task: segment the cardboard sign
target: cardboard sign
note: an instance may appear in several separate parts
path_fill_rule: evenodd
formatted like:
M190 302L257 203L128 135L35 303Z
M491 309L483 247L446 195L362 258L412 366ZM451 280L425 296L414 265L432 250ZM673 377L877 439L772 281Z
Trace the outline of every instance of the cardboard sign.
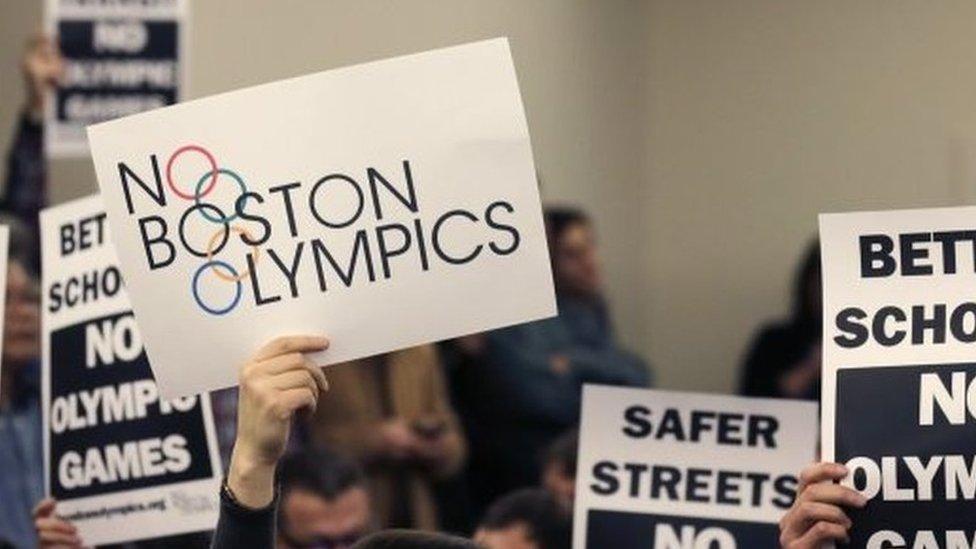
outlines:
M555 315L555 301L540 204L526 122L507 41L499 39L296 78L195 101L91 127L89 133L96 170L125 277L158 383L168 397L234 385L240 365L259 347L277 335L327 334L332 347L314 359L330 364Z
M972 547L976 542L972 508L976 493L976 346L976 207L821 215L820 220L824 289L824 365L822 438L824 459L844 463L854 472L843 482L870 498L866 509L849 512L854 523L851 533L851 547Z
M47 0L45 17L47 32L58 40L65 63L64 78L48 103L45 119L46 152L52 157L88 156L85 126L91 124L173 104L181 100L186 89L187 49L184 42L187 31L188 12L185 0L162 0L146 2L121 2L117 0Z
M795 500L798 472L814 460L816 440L816 403L796 401L737 397L586 385L584 389L574 512L574 549L705 549L745 549L778 547L778 521Z
M47 493L59 501L59 513L75 525L86 544L101 545L212 529L217 521L221 469L208 396L192 396L171 400L160 399L108 237L108 229L101 200L93 196L41 212L43 292L42 303L43 348L43 402L46 484Z

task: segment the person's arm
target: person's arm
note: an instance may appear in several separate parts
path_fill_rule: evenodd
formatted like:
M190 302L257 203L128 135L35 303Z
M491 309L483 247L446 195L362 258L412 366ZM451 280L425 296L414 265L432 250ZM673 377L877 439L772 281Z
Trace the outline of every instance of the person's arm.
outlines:
M572 368L578 371L583 383L597 383L633 387L649 387L651 383L651 372L646 363L639 356L613 345L600 348L590 348L582 346L574 346L567 349L565 354Z
M46 204L47 197L46 180L46 166L44 158L42 124L45 97L56 84L63 71L63 64L57 45L50 38L43 35L36 35L29 41L21 64L27 90L27 103L20 118L7 160L6 180L0 200L1 209L19 218L30 227L36 227L38 213Z
M328 341L321 337L287 337L277 339L262 348L241 371L240 381L237 435L225 484L222 490L220 515L211 546L215 549L243 548L272 549L275 543L275 474L277 463L286 450L292 417L301 409L315 409L320 394L329 388L322 370L303 354L327 349Z
M536 323L495 331L488 335L489 360L488 371L492 377L492 383L500 384L500 393L505 395L505 404L499 407L498 414L512 413L523 419L568 424L575 421L578 409L582 379L563 354L567 345L560 345L562 339L555 332L559 328L551 321Z
M796 498L793 505L780 521L780 544L783 549L818 549L828 542L849 542L848 532L852 525L851 520L844 511L844 507L863 508L868 502L863 495L853 489L833 483L849 475L849 471L842 465L834 463L817 463L805 469L801 474Z
M425 408L430 411L430 417L443 421L444 429L437 437L429 440L419 436L420 443L416 452L425 462L431 475L436 478L447 478L458 471L466 460L467 446L459 422L449 399L443 367L436 349L432 345L423 349L427 368L424 388Z

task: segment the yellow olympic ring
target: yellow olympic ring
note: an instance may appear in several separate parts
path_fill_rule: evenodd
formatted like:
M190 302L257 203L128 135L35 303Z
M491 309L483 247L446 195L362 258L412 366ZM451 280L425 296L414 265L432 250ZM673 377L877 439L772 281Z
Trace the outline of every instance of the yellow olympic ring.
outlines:
M249 269L244 270L239 276L233 276L225 274L218 269L216 263L210 268L216 276L221 279L230 282L238 282L246 278L251 274ZM210 239L207 245L206 253L208 262L213 261L213 250L218 239L223 232L223 229L218 229ZM230 226L230 230L236 232L253 241L253 238L247 230L236 226ZM252 251L254 259L256 265L260 257L260 253L259 249L256 245L252 245Z

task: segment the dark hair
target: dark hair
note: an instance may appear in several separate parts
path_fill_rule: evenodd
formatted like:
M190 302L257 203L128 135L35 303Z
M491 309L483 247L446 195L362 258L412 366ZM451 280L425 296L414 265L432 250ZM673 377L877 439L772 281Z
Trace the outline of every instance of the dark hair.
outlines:
M559 466L563 475L575 478L577 466L578 446L578 438L579 434L578 429L574 428L557 437L548 447L544 455L544 465L556 462Z
M466 539L448 535L406 530L386 530L366 537L353 545L352 549L479 549L478 545Z
M794 326L802 331L819 334L822 321L821 317L822 311L818 310L812 310L811 304L808 298L808 291L811 284L820 279L821 275L821 261L819 240L815 240L809 244L799 265L794 278L792 320Z
M555 248L563 234L570 226L578 224L590 224L590 219L588 215L579 208L567 206L556 206L552 207L547 207L544 212L544 222L551 253Z
M571 529L570 518L552 495L541 489L522 489L504 496L491 505L478 527L487 530L499 530L522 524L527 527L530 538L538 544L540 549L565 549L570 547Z
M282 501L289 491L298 488L312 493L326 500L333 500L352 488L364 485L365 477L359 466L348 459L321 449L303 451L288 455L281 460L279 471L279 480L282 492Z

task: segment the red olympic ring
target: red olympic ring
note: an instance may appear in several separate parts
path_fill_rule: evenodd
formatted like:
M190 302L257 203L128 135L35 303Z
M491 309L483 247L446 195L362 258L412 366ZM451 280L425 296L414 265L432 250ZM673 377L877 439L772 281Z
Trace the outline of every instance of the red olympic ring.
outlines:
M167 182L172 191L179 196L187 200L195 200L208 194L216 185L218 178L218 168L215 159L211 153L202 147L197 145L186 145L179 148L172 154L167 163L166 170L166 176ZM171 173L173 164L178 156L186 151L195 151L203 154L211 165L211 179L207 187L198 196L184 193L174 184Z

